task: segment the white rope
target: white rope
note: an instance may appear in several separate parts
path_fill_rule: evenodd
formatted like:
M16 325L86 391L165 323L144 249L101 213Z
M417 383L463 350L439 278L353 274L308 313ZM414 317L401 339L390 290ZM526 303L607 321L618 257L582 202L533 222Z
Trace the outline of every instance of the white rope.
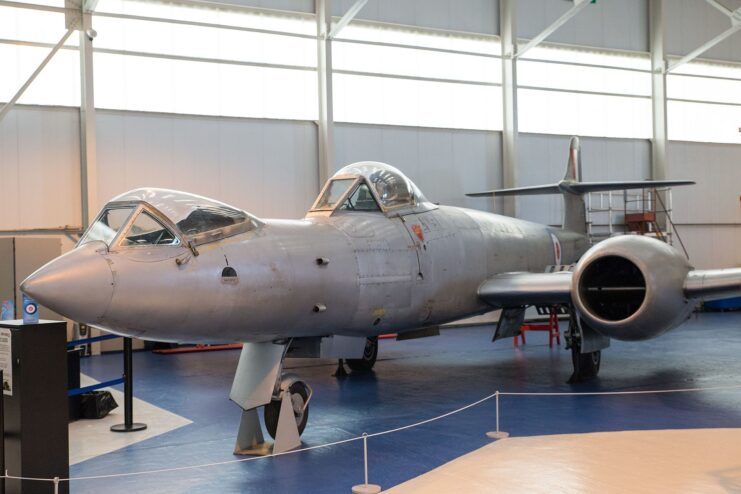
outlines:
M562 392L499 392L500 396L579 396L616 395L630 395L653 394L678 393L709 391L732 390L741 389L741 385L735 385L733 386L723 386L699 388L683 388L664 390L648 390L626 391L589 392L574 393Z
M653 390L590 392L575 393L561 392L495 392L472 403L435 417L404 426L367 435L368 438L381 436L421 426L454 415L481 404L497 396L534 396L538 397L553 396L592 396L607 395L605 396L679 393L709 391L734 390L741 389L741 385L699 388L683 388L664 390ZM58 481L96 480L174 472L248 462L300 453L313 450L325 448L362 440L362 435L343 440L267 455L194 465L159 469L101 475L59 478ZM16 480L55 482L55 479L10 476L7 472L1 478Z

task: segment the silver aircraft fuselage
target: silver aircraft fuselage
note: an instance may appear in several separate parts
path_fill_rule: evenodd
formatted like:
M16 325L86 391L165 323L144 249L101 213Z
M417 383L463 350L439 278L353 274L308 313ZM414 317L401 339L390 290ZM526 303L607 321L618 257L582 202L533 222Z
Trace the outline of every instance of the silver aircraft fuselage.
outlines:
M266 220L259 228L199 246L195 257L187 245L151 245L111 248L99 240L79 246L44 268L24 282L24 290L69 317L113 332L151 340L187 342L263 342L282 338L331 335L368 336L432 326L493 310L476 294L481 283L496 274L521 271L542 272L548 265L573 263L588 249L584 235L494 214L461 208L440 206L420 213L392 216L379 212L337 211L332 214L310 213L304 220Z

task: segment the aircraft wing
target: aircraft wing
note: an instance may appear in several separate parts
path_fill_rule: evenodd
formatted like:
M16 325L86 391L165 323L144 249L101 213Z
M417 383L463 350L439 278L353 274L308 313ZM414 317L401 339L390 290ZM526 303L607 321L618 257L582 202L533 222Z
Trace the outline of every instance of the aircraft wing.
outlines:
M545 305L571 302L572 279L573 273L569 271L546 273L515 272L496 275L486 281L479 287L478 294L481 299L495 307L515 307L527 305ZM732 297L741 295L741 268L693 270L686 275L683 289L685 296L689 299L706 301Z
M693 270L689 272L685 280L684 289L685 295L690 299L715 300L725 298L741 296L741 268L729 268L727 269Z
M541 273L519 272L499 274L485 281L479 288L478 294L481 299L494 306L501 307L511 307L527 305L544 305L571 302L571 292L572 272L565 271L552 273Z

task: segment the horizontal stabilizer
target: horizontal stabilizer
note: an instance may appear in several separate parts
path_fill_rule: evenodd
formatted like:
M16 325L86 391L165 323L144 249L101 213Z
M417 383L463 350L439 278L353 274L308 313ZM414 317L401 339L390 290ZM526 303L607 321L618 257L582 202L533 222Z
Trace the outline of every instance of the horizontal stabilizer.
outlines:
M555 194L563 192L559 188L558 184L552 184L550 185L534 186L495 190L475 193L469 193L465 196L472 197L490 197L495 196L530 195Z
M652 180L636 181L583 182L567 181L564 180L556 184L552 184L539 186L533 186L496 190L465 194L470 197L512 196L515 195L534 195L567 193L578 195L594 192L624 190L695 185L695 181L676 180L650 181Z

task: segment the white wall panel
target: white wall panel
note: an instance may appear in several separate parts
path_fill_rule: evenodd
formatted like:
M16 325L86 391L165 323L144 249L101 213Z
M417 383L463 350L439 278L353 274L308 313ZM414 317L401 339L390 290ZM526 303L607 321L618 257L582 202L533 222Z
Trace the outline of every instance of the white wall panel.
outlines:
M650 177L651 150L649 141L636 139L581 138L582 172L582 179L586 181L613 180L642 180ZM520 134L518 138L518 155L517 186L539 185L557 182L564 178L568 156L570 136L531 134ZM562 224L563 202L559 194L539 196L518 197L518 217L535 222L558 225Z
M607 0L588 5L567 23L550 36L547 41L596 47L643 51L648 51L648 7L647 0L627 0L611 1ZM545 0L517 0L517 37L529 39L537 35L571 7L574 3L567 1Z
M689 254L691 264L698 269L711 269L735 267L741 267L741 249L737 249L741 242L741 225L685 225L680 227L679 231Z
M675 189L673 193L675 223L741 223L741 145L728 144L695 143L670 141L667 149L668 175L670 179L685 179L697 181L697 185Z
M493 189L501 186L501 133L495 132L347 124L335 124L336 169L353 162L370 160L385 162L402 170L422 191L430 201L448 205L461 206L485 210L493 210L493 200L485 198L467 198L464 193Z
M74 109L15 107L0 123L0 184L2 188L0 195L0 229L5 230L37 228L50 228L80 224L79 125L79 112Z
M688 179L698 182L694 186L675 188L673 192L674 221L679 224L678 229L689 253L692 264L699 268L715 268L741 266L741 201L741 145L727 144L697 143L670 141L667 148L668 160L668 177L672 179Z
M112 197L133 188L148 186L177 189L212 197L234 205L262 217L295 218L302 217L317 194L317 167L316 126L309 122L272 121L98 111L99 206Z
M729 28L731 24L729 18L705 2L697 0L672 0L666 3L664 22L666 35L665 40L667 54L682 56L690 52ZM737 33L700 56L704 58L722 60L741 61L741 33ZM724 0L720 3L732 10L741 8L741 0Z
M498 34L498 24L499 5L497 0L370 0L356 17L360 19L441 29L488 34ZM333 16L342 16L357 0L333 0L332 5Z

